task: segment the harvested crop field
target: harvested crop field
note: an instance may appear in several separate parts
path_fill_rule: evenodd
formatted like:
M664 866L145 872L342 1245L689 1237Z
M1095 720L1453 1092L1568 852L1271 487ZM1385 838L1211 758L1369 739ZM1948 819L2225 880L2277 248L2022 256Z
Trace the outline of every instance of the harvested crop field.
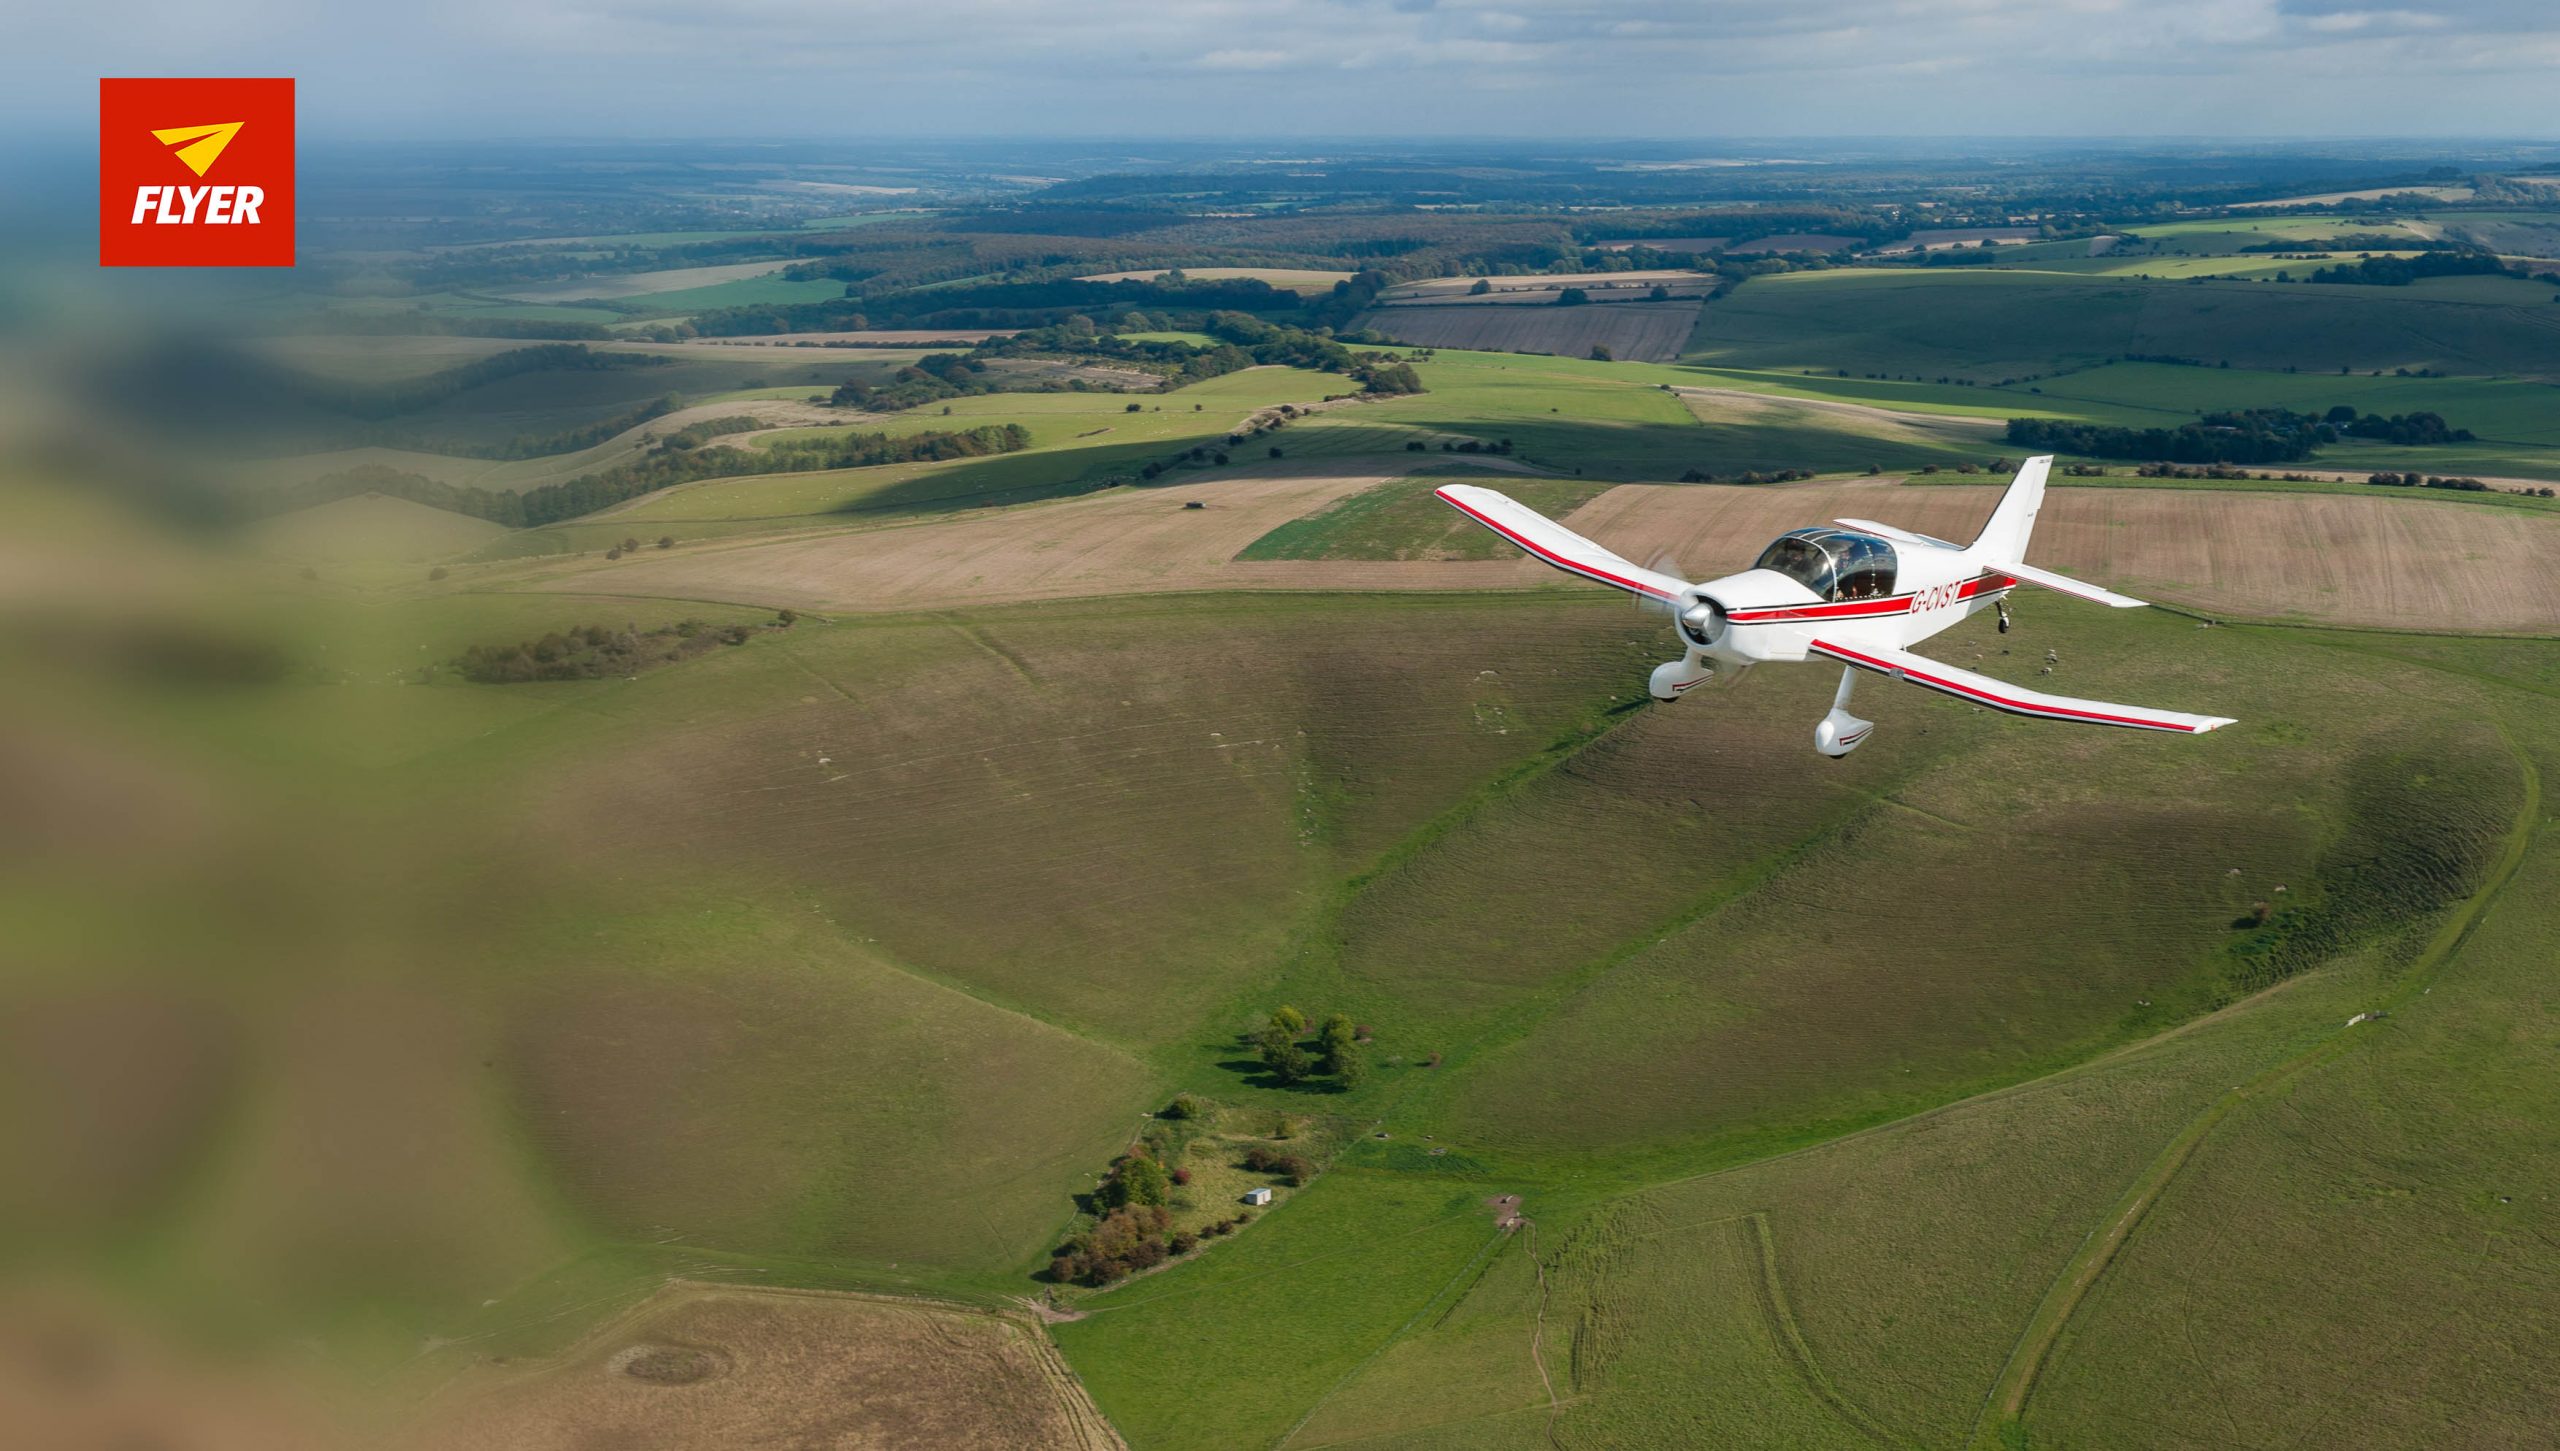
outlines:
M416 1451L469 1447L479 1451L577 1451L606 1445L628 1451L682 1451L755 1445L823 1447L843 1451L914 1447L1105 1451L1122 1445L1035 1325L1008 1316L921 1301L678 1283L558 1361L532 1373L485 1364L437 1398L424 1428L403 1442Z
M1366 588L1394 584L1372 577L1378 566L1286 563L1235 566L1234 557L1273 528L1385 481L1384 473L1246 477L1100 495L939 522L716 548L563 574L539 587L579 592L736 599L830 611L898 610L1086 596L1239 587ZM1462 575L1443 584L1480 582Z
M2560 520L2529 512L2411 499L2176 490L2057 488L2047 495L2033 547L2033 562L2198 609L2240 615L2430 630L2549 633L2560 616ZM1766 539L1786 528L1842 515L1874 518L1941 537L1968 540L1992 507L1994 487L1898 487L1884 482L1755 490L1630 486L1614 490L1572 517L1575 527L1622 550L1668 549L1698 576L1743 567Z
M945 522L724 547L564 572L534 587L574 592L665 595L824 610L897 610L1111 594L1211 589L1443 589L1524 587L1554 578L1532 562L1238 562L1234 557L1269 531L1385 481L1387 474L1247 478L1099 496ZM2128 488L2054 488L2044 506L2032 562L2192 608L2235 615L2433 630L2548 633L2560 615L2560 520L2539 513L2419 499ZM1945 538L1969 539L1991 510L1995 486L1910 486L1888 478L1780 487L1625 485L1570 515L1573 527L1636 559L1667 550L1698 579L1742 568L1778 532L1840 516L1869 517Z
M1356 324L1409 345L1586 357L1594 346L1605 346L1616 360L1659 362L1674 360L1687 343L1702 306L1695 300L1658 303L1620 303L1565 307L1549 305L1416 305L1371 309Z

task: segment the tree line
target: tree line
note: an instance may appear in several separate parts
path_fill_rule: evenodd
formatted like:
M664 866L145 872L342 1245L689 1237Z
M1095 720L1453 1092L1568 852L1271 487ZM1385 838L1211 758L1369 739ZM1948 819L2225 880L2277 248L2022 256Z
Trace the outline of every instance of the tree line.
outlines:
M2533 274L2482 251L2431 251L2415 257L2376 256L2313 270L2307 281L2318 284L2406 286L2425 278L2476 275L2491 275L2530 278Z
M2450 428L2440 415L2424 411L2403 415L2360 414L2351 406L2340 404L2323 417L2276 408L2221 411L2175 428L2137 428L2050 419L2009 419L2006 440L2024 447L2090 456L2191 463L2265 464L2300 460L2345 436L2370 438L2410 447L2471 441L2470 431Z

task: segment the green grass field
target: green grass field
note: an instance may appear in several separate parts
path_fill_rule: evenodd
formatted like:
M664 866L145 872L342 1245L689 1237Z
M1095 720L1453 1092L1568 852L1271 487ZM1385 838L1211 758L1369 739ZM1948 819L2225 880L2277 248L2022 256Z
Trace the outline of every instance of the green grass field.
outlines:
M1236 557L1247 560L1503 559L1515 548L1444 505L1432 492L1445 479L1425 476L1382 484L1320 512L1282 526L1252 544ZM1605 490L1604 484L1537 478L1505 478L1502 485L1516 500L1553 517L1562 517Z
M1925 648L2001 678L2239 717L2205 739L2067 730L1864 679L1853 706L1882 729L1846 762L1807 749L1838 676L1773 666L1665 709L1642 702L1643 672L1670 650L1663 620L1593 588L1112 596L794 622L727 600L531 593L589 567L534 555L891 525L1108 489L1271 408L1348 391L1343 376L1263 367L1166 394L990 394L791 436L1023 423L1034 445L1007 457L694 483L583 521L502 535L376 499L265 521L263 557L224 562L227 608L173 614L186 627L268 640L296 667L281 683L177 681L47 619L0 638L22 708L1 731L1 931L33 964L0 982L0 1259L108 1265L121 1296L256 1344L307 1340L352 1377L428 1385L468 1357L549 1355L671 1276L1005 1301L1027 1295L1104 1168L1181 1091L1229 1104L1229 1126L1320 1114L1336 1162L1232 1239L1108 1290L1058 1289L1055 1343L1135 1448L2102 1447L2109 1444L2533 1445L2556 1374L2552 954L2560 881L2541 784L2560 759L2560 641L2362 633L2027 600L2014 635L1975 620ZM1503 490L1562 515L1619 481L1779 468L1900 470L2016 452L1977 422L2031 414L2151 426L2230 406L2436 411L2481 439L2454 449L2338 448L2314 466L2560 476L2548 321L2514 289L2142 282L2042 256L1988 270L1814 272L1758 279L1710 307L1688 358L1659 366L1445 350L1416 365L1429 392L1325 407L1239 448L1230 465L1382 478L1247 545L1257 569L1506 556L1429 496L1458 441L1512 445ZM657 395L801 397L908 355L745 350L652 368L526 376L404 418L454 441L560 429ZM472 645L689 620L752 633L631 678L477 687L432 668ZM1240 1039L1282 1002L1374 1029L1366 1082L1273 1083ZM2183 267L2229 266L2232 239L2335 218L2156 229ZM601 465L610 447L471 474L523 484ZM2555 506L2395 493L2395 509ZM2188 354L2229 368L2110 361L2130 352Z
M2548 1343L2523 1285L2552 1272L2531 1064L2547 1049L2534 970L2551 942L2536 764L2560 760L2550 643L2383 637L2040 607L2012 637L1967 626L1931 648L2013 677L2051 646L2064 689L2228 710L2243 723L2203 742L2071 732L1868 681L1858 702L1885 730L1845 768L1804 749L1826 673L1770 671L1666 710L1635 704L1660 623L1596 592L1102 600L797 625L634 679L511 687L394 683L461 648L589 622L764 621L718 604L401 590L355 610L279 593L268 632L350 683L162 696L138 716L116 683L72 678L32 718L49 752L110 711L221 839L271 841L211 897L183 890L189 858L31 838L124 860L116 889L11 890L0 905L15 940L79 946L80 974L16 980L12 1071L55 1085L130 1081L111 1102L126 1160L9 1179L12 1240L135 1255L134 1293L182 1307L271 1283L274 1325L324 1321L352 1363L411 1366L420 1337L539 1355L669 1273L991 1298L1025 1293L1095 1174L1172 1092L1200 1091L1251 1113L1333 1114L1358 1136L1337 1167L1230 1242L1104 1293L1073 1292L1056 1340L1134 1446L1734 1444L1778 1426L1791 1444L2083 1444L2137 1412L2210 1438L2229 1415L2262 1438L2439 1424L2460 1407L2524 1428ZM1375 1071L1352 1093L1270 1087L1239 1067L1235 1033L1280 1001L1372 1024ZM1410 550L1399 484L1299 531L1301 552ZM137 995L188 936L225 942L240 960L178 1016ZM2360 1360L2368 1321L2423 1305L2425 1354ZM2104 1264L2085 1249L2128 1192L2157 1198L2140 1232ZM2166 1303L2204 1318L2226 1379L2203 1382ZM2305 1336L2327 1346L2316 1404L2274 1369ZM254 1090L231 1069L247 1035L287 1043ZM65 1155L40 1124L8 1118L0 1155ZM1223 379L1235 406L1307 379L1266 372ZM2302 913L2272 937L2232 926L2262 899ZM383 911L401 913L403 954L367 956ZM232 1122L207 1161L184 1160L209 1112ZM188 1175L209 1186L170 1217L143 1214ZM1512 479L1559 509L1589 481ZM1528 1228L1497 1230L1492 1194L1522 1193ZM169 891L167 912L125 911L133 888Z

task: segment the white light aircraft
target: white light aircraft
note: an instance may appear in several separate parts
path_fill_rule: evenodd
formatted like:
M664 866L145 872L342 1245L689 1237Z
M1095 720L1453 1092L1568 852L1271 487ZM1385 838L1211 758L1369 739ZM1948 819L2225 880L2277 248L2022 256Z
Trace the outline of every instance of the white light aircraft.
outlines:
M1649 682L1653 698L1667 703L1716 676L1720 665L1731 675L1762 662L1841 661L1845 666L1832 708L1815 729L1815 745L1825 756L1843 757L1868 738L1875 726L1847 711L1858 670L1867 670L2000 711L2037 718L2197 735L2235 722L2230 719L2045 694L1944 664L1907 648L1985 609L1997 609L2003 633L2010 628L2006 594L2021 581L2121 609L2146 603L2024 563L2052 458L2027 459L1975 541L1966 546L1865 520L1844 519L1783 534L1745 571L1695 585L1655 569L1640 567L1492 489L1454 483L1435 490L1438 497L1548 565L1613 586L1671 610L1685 654L1654 669Z

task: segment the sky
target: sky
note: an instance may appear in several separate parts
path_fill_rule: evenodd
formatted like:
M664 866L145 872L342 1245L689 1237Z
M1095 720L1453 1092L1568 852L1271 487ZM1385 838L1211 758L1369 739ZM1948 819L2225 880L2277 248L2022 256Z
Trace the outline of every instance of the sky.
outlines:
M1702 138L1811 136L2560 137L2560 4L2552 0L2416 0L2380 8L2348 0L1251 0L734 0L442 0L416 5L336 0L113 0L27 8L0 59L0 120L19 130L69 133L91 126L99 75L295 75L305 136L344 138L1073 136L1235 138L1322 136Z

